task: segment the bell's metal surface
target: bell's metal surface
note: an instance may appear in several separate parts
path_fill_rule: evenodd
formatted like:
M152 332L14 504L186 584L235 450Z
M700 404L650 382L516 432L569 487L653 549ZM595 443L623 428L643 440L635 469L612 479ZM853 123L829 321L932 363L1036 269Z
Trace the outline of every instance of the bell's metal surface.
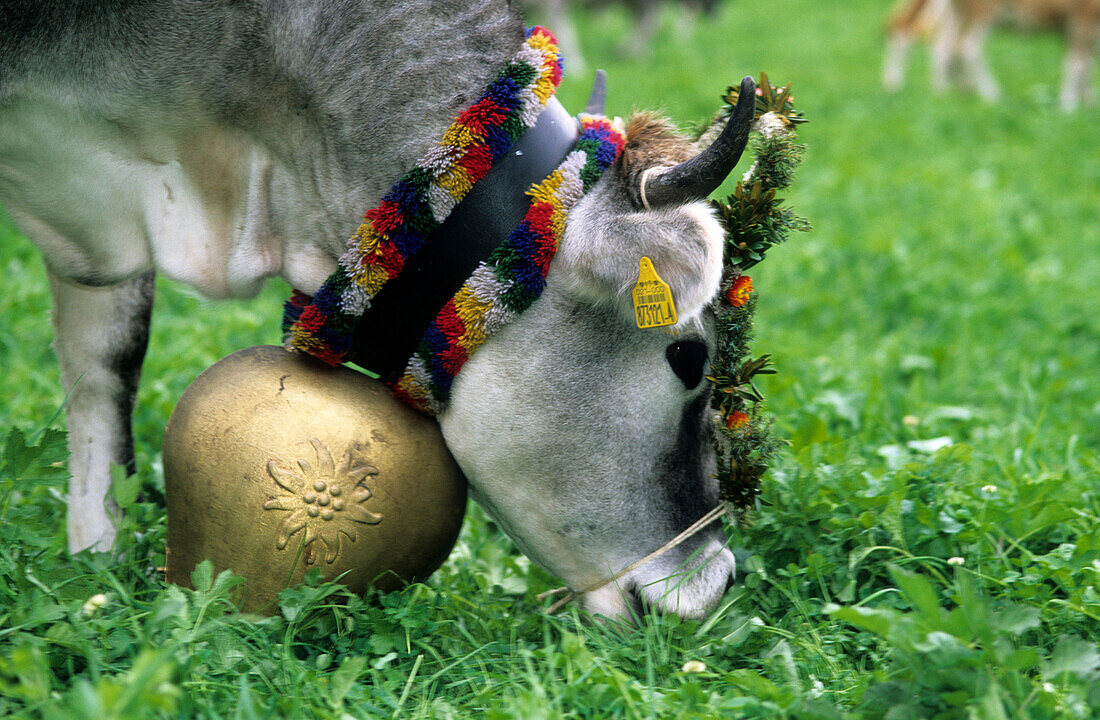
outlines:
M436 422L396 400L384 384L344 367L331 368L311 358L269 345L240 350L207 369L184 392L169 421L162 449L168 509L167 546L167 579L175 584L190 585L191 570L203 559L211 559L216 573L228 568L245 578L240 597L243 610L272 613L278 591L301 580L307 568L319 567L324 580L338 578L355 593L370 586L393 590L405 582L423 580L443 563L455 543L465 510L467 483L445 446Z

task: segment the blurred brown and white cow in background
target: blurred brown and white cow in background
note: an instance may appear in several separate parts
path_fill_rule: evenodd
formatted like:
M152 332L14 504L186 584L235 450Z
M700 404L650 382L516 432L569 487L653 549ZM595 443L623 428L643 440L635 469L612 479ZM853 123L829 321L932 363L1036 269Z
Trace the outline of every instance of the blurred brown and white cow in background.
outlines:
M889 24L883 81L888 90L896 90L903 84L906 56L911 45L921 37L930 34L932 46L932 85L938 91L945 91L954 80L975 91L985 100L995 101L1000 98L1001 90L989 67L984 51L985 41L993 25L1004 18L1020 29L1055 29L1065 34L1068 44L1059 99L1063 110L1073 110L1082 103L1095 101L1095 90L1091 82L1095 56L1100 46L1100 0L901 0L895 8Z

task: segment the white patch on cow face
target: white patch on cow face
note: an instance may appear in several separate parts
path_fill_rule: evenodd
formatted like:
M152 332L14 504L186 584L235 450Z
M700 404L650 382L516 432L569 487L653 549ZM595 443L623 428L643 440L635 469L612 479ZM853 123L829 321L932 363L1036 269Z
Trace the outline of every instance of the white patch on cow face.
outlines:
M670 343L688 341L705 343L714 354L709 319L697 309L675 329L638 330L630 313L622 311L617 292L592 299L591 287L578 294L575 278L552 269L543 297L472 356L454 382L450 406L439 418L446 441L470 481L472 495L531 559L579 590L604 580L663 545L718 503L708 426L709 383L690 388L672 371L666 356ZM692 618L706 614L722 596L734 567L720 531L715 526L628 575L618 585L656 607ZM633 601L606 587L585 599L586 606L598 613L621 617ZM697 224L698 211L689 211L688 220Z
M634 317L630 302L630 290L638 278L640 257L649 257L661 278L670 285L681 323L690 322L707 306L717 292L721 278L724 231L708 205L701 201L678 207L642 212L608 210L612 188L602 182L571 211L564 239L551 269L571 292L594 302L616 301L627 316Z

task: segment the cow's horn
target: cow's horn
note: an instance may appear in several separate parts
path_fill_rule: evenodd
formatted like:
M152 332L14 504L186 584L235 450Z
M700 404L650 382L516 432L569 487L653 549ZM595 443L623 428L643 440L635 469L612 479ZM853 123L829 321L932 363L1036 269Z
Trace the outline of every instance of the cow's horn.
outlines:
M674 205L707 198L721 184L734 168L746 146L754 119L756 102L755 83L752 76L742 79L737 103L725 128L712 144L696 156L673 167L653 170L643 173L640 181L639 194L647 208Z
M605 70L599 69L595 73L593 87L588 101L585 108L585 113L593 115L603 115L606 98L607 84L607 76Z

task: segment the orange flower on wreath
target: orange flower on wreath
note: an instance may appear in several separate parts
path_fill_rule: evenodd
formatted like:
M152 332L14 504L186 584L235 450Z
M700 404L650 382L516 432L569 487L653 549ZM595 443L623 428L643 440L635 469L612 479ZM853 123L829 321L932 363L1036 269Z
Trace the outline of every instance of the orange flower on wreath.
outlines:
M733 411L726 417L726 429L742 429L749 421L749 417L744 413L740 411Z
M745 274L736 278L731 286L727 291L725 296L728 303L734 307L741 307L748 301L749 297L753 291L752 281L750 277Z

